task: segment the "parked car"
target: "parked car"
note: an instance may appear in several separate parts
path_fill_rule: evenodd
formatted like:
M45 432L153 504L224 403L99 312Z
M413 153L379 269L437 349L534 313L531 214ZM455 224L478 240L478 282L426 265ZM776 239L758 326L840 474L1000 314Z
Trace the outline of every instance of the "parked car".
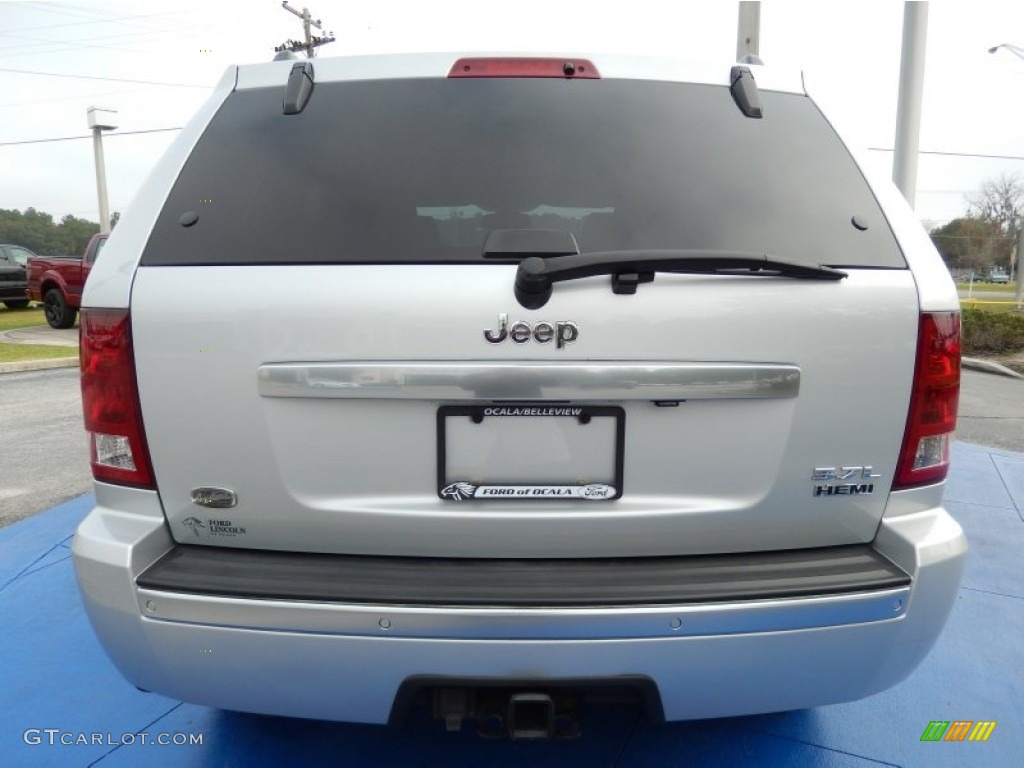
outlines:
M996 268L989 271L987 277L988 282L999 284L1008 284L1010 279L1009 274L1004 270Z
M29 303L26 291L27 286L25 265L28 259L36 254L24 247L10 244L0 244L0 299L9 309L19 309L27 307Z
M45 317L52 328L71 328L74 324L79 307L84 284L109 235L101 232L91 238L83 255L76 257L45 257L33 256L28 261L28 295L33 301L43 301Z
M924 230L892 184L857 163L795 74L755 65L696 67L675 61L614 56L536 58L423 55L339 58L233 67L163 158L123 217L86 287L81 318L82 391L97 499L72 545L78 580L91 623L117 668L135 686L187 701L234 710L371 723L400 721L413 701L427 701L451 731L474 718L488 734L528 738L577 733L574 702L595 692L631 697L656 719L712 718L803 708L867 697L904 680L930 651L957 597L967 549L963 531L942 505L959 392L959 306L955 286Z

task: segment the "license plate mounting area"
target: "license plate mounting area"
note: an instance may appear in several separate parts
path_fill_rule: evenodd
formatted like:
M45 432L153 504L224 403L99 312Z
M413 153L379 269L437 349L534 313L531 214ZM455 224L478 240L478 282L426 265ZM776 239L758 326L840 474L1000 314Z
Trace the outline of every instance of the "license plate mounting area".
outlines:
M437 491L440 498L448 502L481 501L550 501L583 502L611 501L621 497L624 465L625 414L621 407L557 403L486 404L441 406L437 413Z

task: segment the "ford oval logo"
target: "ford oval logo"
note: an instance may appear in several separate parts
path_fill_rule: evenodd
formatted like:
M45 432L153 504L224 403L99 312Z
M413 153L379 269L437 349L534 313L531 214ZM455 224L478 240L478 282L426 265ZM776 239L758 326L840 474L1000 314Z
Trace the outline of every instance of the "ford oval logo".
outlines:
M212 487L199 487L191 490L191 497L192 503L205 508L223 509L237 506L237 496L234 491L226 488Z

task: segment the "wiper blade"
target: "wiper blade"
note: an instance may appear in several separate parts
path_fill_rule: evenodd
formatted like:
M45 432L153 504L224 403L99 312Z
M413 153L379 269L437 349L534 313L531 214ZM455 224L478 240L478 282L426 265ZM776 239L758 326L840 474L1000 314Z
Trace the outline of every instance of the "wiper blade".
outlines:
M630 250L622 251L596 252L562 256L549 261L539 257L529 257L519 263L515 281L515 294L521 305L530 309L537 309L545 305L551 296L553 283L605 274L611 275L613 292L621 294L634 294L638 284L653 281L655 272L698 274L773 276L818 280L842 280L848 273L836 269L778 258L764 253L705 250Z

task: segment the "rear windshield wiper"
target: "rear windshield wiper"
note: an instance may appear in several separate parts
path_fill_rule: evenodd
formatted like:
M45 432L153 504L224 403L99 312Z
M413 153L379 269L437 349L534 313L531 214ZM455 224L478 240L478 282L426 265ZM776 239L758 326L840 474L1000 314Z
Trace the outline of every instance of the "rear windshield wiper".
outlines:
M553 283L605 274L611 275L613 292L619 294L634 294L638 284L653 281L655 271L688 274L706 274L774 276L816 280L842 280L848 273L833 268L782 259L763 253L708 250L629 250L623 251L595 252L561 256L550 260L530 256L519 263L515 281L515 294L521 305L530 309L537 309L545 305L551 296Z

